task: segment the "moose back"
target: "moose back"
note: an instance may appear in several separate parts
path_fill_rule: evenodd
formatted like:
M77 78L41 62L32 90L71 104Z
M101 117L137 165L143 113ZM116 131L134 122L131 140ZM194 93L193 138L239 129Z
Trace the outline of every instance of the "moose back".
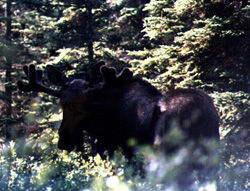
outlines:
M79 150L83 150L83 143L84 131L95 137L98 140L97 145L97 152L103 154L106 150L112 153L118 146L122 148L125 155L129 158L133 156L134 148L127 142L132 139L136 140L137 145L158 145L163 151L170 152L183 145L188 141L192 141L197 142L204 139L219 139L219 118L212 100L204 91L197 89L178 89L169 91L164 95L149 83L139 78L133 76L133 72L126 68L116 75L116 70L101 63L99 73L102 77L102 82L92 84L82 79L76 79L70 80L61 72L54 67L50 66L46 68L49 80L52 84L61 86L61 90L55 90L46 86L42 81L42 70L36 70L34 65L24 66L24 71L29 81L28 83L18 82L19 89L26 92L30 91L43 92L58 97L63 111L63 119L59 131L59 139L58 148L70 151L75 149ZM169 135L173 129L178 129L181 133L181 137L173 141L169 140ZM97 78L97 76L92 76L92 78Z

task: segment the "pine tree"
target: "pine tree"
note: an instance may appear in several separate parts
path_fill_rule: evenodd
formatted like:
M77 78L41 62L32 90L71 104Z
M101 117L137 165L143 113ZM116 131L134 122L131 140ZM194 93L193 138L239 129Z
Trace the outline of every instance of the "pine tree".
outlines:
M70 55L71 53L78 52L79 56L79 59L75 59L71 61L81 60L80 63L93 63L95 56L94 50L99 48L98 47L101 41L101 39L99 31L106 21L107 14L105 5L105 1L99 0L101 1L95 1L90 0L86 1L77 1L73 3L68 4L68 7L63 11L63 15L55 24L55 32L54 41L58 43L56 49L61 49L60 54L66 54ZM65 52L70 51L67 53Z
M160 1L156 0L151 0L146 6L144 10L148 12L148 16L144 20L144 27L145 37L154 44L153 48L142 51L131 51L130 55L133 59L130 63L135 68L136 72L149 78L160 87L166 87L170 88L188 86L196 86L202 84L198 77L202 74L202 69L204 72L205 63L214 56L212 52L213 48L218 46L218 40L225 42L225 37L242 36L247 33L247 28L243 29L238 28L234 30L235 24L235 20L240 14L242 27L249 22L246 12L248 9L243 2L240 7L231 7L225 3L218 1L178 0L164 0Z
M0 97L5 103L5 112L1 112L1 115L6 118L1 120L5 121L5 125L2 130L3 130L5 136L8 141L11 137L11 132L10 134L11 129L10 126L12 119L12 74L11 76L12 70L12 65L13 63L11 47L12 45L11 39L12 19L11 6L12 8L12 0L7 0L5 6L5 13L4 17L5 23L5 35L1 42L0 43L0 56L4 56L4 64L3 68L5 71L4 85L5 89L3 92L0 92L1 97ZM2 108L3 110L3 106L1 106Z
M109 63L110 63L117 68L121 68L128 65L129 60L129 56L127 55L127 51L136 50L141 50L146 47L150 47L150 42L146 40L143 36L143 20L147 14L144 10L145 4L149 2L148 0L126 0L124 1L107 1L109 9L109 21L107 25L102 28L102 33L103 33L102 37L104 41L103 45L104 45L103 49L104 59Z

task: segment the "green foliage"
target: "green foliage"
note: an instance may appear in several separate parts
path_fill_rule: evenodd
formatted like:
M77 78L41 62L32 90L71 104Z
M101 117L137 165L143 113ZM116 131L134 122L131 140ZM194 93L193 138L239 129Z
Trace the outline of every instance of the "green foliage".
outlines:
M86 48L73 49L71 48L63 48L58 50L57 51L58 55L56 56L51 56L49 62L48 60L47 64L56 65L60 65L61 67L65 66L64 67L69 65L75 68L77 68L78 64L81 63L87 62L86 56L87 58L87 53Z
M152 0L146 4L142 1L123 0L111 1L45 0L41 1L32 0L28 1L13 1L12 14L11 18L4 18L5 1L0 1L0 78L0 110L0 190L107 190L113 191L118 190L130 191L137 190L175 190L176 179L193 160L211 164L218 160L218 155L212 155L208 159L198 155L188 156L185 147L173 156L165 156L147 147L141 149L145 159L151 161L146 166L147 171L144 178L132 173L137 170L127 164L126 160L121 153L115 154L114 160L106 159L101 159L99 155L88 157L89 142L85 142L86 153L68 153L57 150L58 136L57 132L62 116L58 101L51 97L44 94L39 94L39 100L36 93L23 94L16 89L16 79L24 78L20 71L22 64L33 63L42 68L48 64L52 64L65 71L68 76L87 72L90 62L89 53L90 49L89 42L93 42L94 60L103 59L116 68L120 69L124 66L130 66L135 75L143 77L165 93L170 88L187 87L201 88L209 91L219 112L221 120L220 132L222 141L220 152L221 167L218 172L220 179L221 190L230 191L247 190L249 186L249 163L248 133L249 121L249 41L250 11L249 1L191 0ZM5 103L6 99L4 85L13 85L13 107L12 116L5 116ZM5 82L5 69L6 59L11 59L14 63L12 72L13 82ZM4 40L6 19L12 19L11 43ZM200 186L199 182L193 190L214 190L215 183L209 181ZM4 134L6 122L10 122L12 141L7 141ZM182 137L175 130L169 136L178 139ZM91 9L92 18L88 17Z
M57 149L58 134L50 129L45 129L40 136L34 135L26 138L15 143L12 141L1 149L0 156L0 161L1 165L0 170L1 183L1 188L5 188L8 190L25 190L29 189L36 190L46 190L50 189L63 190L78 190L90 186L93 179L98 177L102 178L111 176L113 174L112 169L112 163L107 160L102 160L98 154L94 157L89 157L88 161L83 159L81 154L73 153L69 154Z
M226 18L209 14L209 8L214 5L217 5L216 2L194 1L189 0L185 1L181 0L175 1L151 1L146 6L144 10L149 12L149 16L144 19L144 27L145 37L147 37L156 44L154 49L145 49L142 51L132 51L128 54L133 58L130 62L137 74L145 75L153 82L157 84L162 88L193 86L201 85L203 83L199 80L201 72L206 72L202 70L203 67L213 55L211 52L215 46L221 46L217 44L230 36L244 36L247 32L248 28L245 28L246 23L249 23L249 14L245 14L249 7L245 7ZM240 20L235 29L235 20Z
M230 156L224 146L221 150L223 157L219 159L218 153L212 152L206 157L198 150L192 155L188 154L193 143L190 143L174 154L167 157L162 153L160 153L150 147L142 147L137 154L142 154L146 163L146 173L144 178L132 173L138 171L127 164L120 152L116 154L114 160L105 159L101 159L99 155L88 157L88 160L84 159L82 154L78 153L68 153L57 149L58 134L49 128L39 134L29 136L24 139L20 139L15 142L12 141L7 144L4 144L0 151L0 186L5 190L91 190L95 191L100 190L110 190L108 191L120 190L129 191L140 190L151 191L149 190L162 191L168 189L176 190L176 181L183 173L187 173L189 166L194 161L202 164L206 164L206 167L211 167L217 164L219 160L227 165L222 168L218 172L221 177L221 184L224 190L232 190L232 185L227 182L233 180L233 186L242 190L246 189L246 181L247 173L244 169L247 165L246 161L247 157L243 149L244 141L239 141L236 149L231 150ZM214 177L209 177L209 172L205 171L206 178L206 182L198 182L192 186L192 190L216 190L216 184L212 181ZM212 151L218 146L213 143L207 144ZM242 152L242 157L236 156L237 152ZM191 178L195 174L189 174Z
M221 127L224 128L220 130L220 132L221 136L225 137L227 133L231 131L233 126L235 131L238 128L243 125L246 126L250 126L248 118L247 120L249 113L250 95L247 93L239 91L240 92L224 92L218 93L220 92L215 92L210 95L214 98L214 102L219 112L221 120L223 123Z

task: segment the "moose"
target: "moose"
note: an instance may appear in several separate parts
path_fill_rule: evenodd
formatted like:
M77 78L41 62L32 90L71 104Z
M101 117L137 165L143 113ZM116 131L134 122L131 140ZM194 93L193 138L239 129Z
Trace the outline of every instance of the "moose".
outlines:
M211 97L210 97L203 91L199 89L177 89L169 91L164 95L148 82L136 76L127 68L124 68L118 75L115 69L106 65L102 62L98 71L102 78L102 82L90 85L87 80L79 79L75 79L71 80L65 75L53 66L47 66L46 69L49 81L53 84L62 87L59 91L46 86L43 82L43 74L42 70L36 69L34 65L24 66L23 69L29 81L26 83L18 80L18 86L21 91L30 92L30 91L43 92L59 98L61 106L63 110L63 117L59 131L59 139L58 148L71 152L75 149L79 151L83 151L83 143L84 131L95 137L98 141L96 146L98 153L102 154L108 151L112 154L116 150L118 146L122 148L125 155L129 158L133 157L134 153L134 147L127 143L132 139L136 140L137 145L158 145L163 151L170 152L183 145L189 140L196 142L202 139L219 139L219 118ZM174 128L181 130L183 137L176 144L169 141L168 136Z

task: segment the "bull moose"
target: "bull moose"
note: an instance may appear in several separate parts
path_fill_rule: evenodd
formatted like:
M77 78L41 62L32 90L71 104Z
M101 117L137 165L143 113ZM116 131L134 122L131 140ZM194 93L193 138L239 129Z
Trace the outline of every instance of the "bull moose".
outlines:
M169 152L179 146L168 141L167 136L173 128L179 128L183 133L182 145L188 140L197 141L201 139L219 139L219 118L212 100L204 91L197 89L182 89L170 90L164 95L148 82L138 77L133 76L133 74L128 68L124 68L118 75L115 69L107 66L102 63L99 71L102 77L102 83L95 84L90 86L86 80L78 79L69 80L64 74L52 66L46 66L49 81L55 85L61 86L61 90L55 90L46 86L43 82L42 75L42 70L37 70L34 65L24 66L24 71L30 82L24 83L18 80L18 86L20 90L27 92L31 91L42 92L58 97L63 111L63 118L59 131L59 138L58 147L63 150L72 151L76 149L80 151L83 149L83 143L84 131L92 135L98 140L97 145L97 152L103 154L106 150L112 153L118 146L122 148L125 155L130 159L134 153L134 148L128 144L128 140L133 139L140 145L148 144L151 145L158 144L164 151Z

